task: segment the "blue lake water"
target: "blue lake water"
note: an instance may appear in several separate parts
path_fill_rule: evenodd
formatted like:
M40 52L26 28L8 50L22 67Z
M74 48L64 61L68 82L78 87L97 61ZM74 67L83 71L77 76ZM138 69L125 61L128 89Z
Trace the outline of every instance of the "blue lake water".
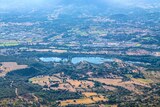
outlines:
M73 64L77 64L77 63L85 61L96 64L100 64L106 62L112 62L113 60L113 59L98 57L75 57L71 59L71 61ZM41 57L40 60L44 62L57 62L64 61L68 61L68 59L67 58L63 59L59 57Z
M114 61L112 59L108 59L99 57L74 57L76 58L72 58L72 63L75 64L80 62L85 61L96 64L100 64L108 61Z
M40 60L44 62L60 62L62 59L63 58L53 57L41 57Z

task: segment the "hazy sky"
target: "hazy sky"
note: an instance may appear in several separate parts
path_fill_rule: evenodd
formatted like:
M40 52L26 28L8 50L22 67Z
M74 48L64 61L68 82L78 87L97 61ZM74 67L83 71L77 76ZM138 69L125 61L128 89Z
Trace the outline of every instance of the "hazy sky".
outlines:
M76 0L0 0L0 9L21 9L21 8L33 8L33 7L42 7L43 6L45 8L46 6L48 6L48 5L52 5L52 6L55 5L57 2L65 1L65 2L72 2L72 1L76 1ZM98 2L98 1L102 1L106 3L109 3L113 5L121 5L121 6L139 6L139 7L142 6L142 7L147 7L148 6L149 7L151 4L157 5L157 6L160 6L160 0L84 0L84 1L82 0L81 1L85 2L85 1L91 1L91 2L97 1ZM77 0L77 1L80 1L80 0ZM155 3L155 4L154 3Z
M14 9L29 8L34 8L35 6L35 8L44 6L44 7L49 5L53 5L57 3L59 0L0 0L0 9Z

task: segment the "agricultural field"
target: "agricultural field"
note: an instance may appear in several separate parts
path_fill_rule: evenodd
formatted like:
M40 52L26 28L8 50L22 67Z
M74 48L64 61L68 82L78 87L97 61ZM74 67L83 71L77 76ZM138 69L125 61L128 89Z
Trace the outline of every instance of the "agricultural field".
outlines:
M102 104L102 107L118 107L118 105L111 105L107 104L103 106Z
M73 80L68 77L62 77L58 74L56 74L52 76L41 76L30 78L29 80L31 83L40 85L46 88L49 88L55 90L67 90L73 92L77 92L77 90L81 90L88 89L94 87L94 82L89 81L85 80L87 81L83 80L84 81L80 80Z
M147 82L151 82L151 81L155 83L160 83L160 72L159 71L143 71L143 73L145 75L145 77L149 79L149 81L147 81ZM146 81L145 82L146 82Z
M145 79L137 79L133 78L135 79L132 78L131 80L127 81L122 81L122 79L115 79L101 78L93 78L89 80L97 81L101 83L103 83L107 85L119 86L131 91L136 93L139 94L144 94L142 92L135 87L135 85L138 85L144 87L150 87L149 83L152 83L152 81Z
M16 41L9 41L7 42L2 42L0 43L0 47L5 47L14 46L18 46L20 44Z
M27 65L19 65L15 62L1 62L0 65L1 63L0 68L0 72L1 70L0 75L0 77L3 77L9 72L16 70L24 69L28 67Z
M35 77L28 80L34 84L38 84L42 86L49 85L51 81L52 82L57 82L62 83L61 79L58 78L53 76L37 76L39 77Z
M149 79L145 79L139 78L137 79L133 78L131 79L134 83L135 81L135 85L137 83L148 85L152 83L153 83L153 81Z
M97 96L98 94L94 92L83 92L82 94L86 97Z
M95 93L94 93L84 92L86 93L82 93L86 95L86 97L79 99L74 99L70 100L60 101L60 106L75 105L87 105L94 104L101 101L106 102L108 99L101 95L99 95Z
M94 86L94 83L90 81L85 80L87 81L83 80L84 81L80 80L75 80L67 79L69 80L65 80L74 87L77 88L84 88L85 89L90 88Z

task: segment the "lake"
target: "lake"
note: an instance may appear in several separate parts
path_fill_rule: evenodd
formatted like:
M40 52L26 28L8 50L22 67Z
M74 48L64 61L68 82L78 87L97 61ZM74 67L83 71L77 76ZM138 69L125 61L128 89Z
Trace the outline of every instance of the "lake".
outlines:
M71 59L71 61L74 65L75 64L85 61L96 64L100 64L106 62L111 62L114 60L110 58L95 57L75 57ZM64 61L62 62L67 61L69 60L67 58L53 57L41 57L40 60L44 62L59 62Z

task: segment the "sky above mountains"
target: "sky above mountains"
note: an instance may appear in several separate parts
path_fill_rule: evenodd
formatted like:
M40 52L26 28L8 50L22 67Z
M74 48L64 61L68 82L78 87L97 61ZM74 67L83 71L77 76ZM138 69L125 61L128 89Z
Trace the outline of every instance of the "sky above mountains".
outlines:
M81 5L92 4L101 6L99 5L103 4L108 5L116 7L117 6L128 7L132 7L149 8L156 8L160 7L160 0L0 0L0 10L10 10L17 9L34 8L45 8L50 6L53 7L59 5L64 5L77 4Z

